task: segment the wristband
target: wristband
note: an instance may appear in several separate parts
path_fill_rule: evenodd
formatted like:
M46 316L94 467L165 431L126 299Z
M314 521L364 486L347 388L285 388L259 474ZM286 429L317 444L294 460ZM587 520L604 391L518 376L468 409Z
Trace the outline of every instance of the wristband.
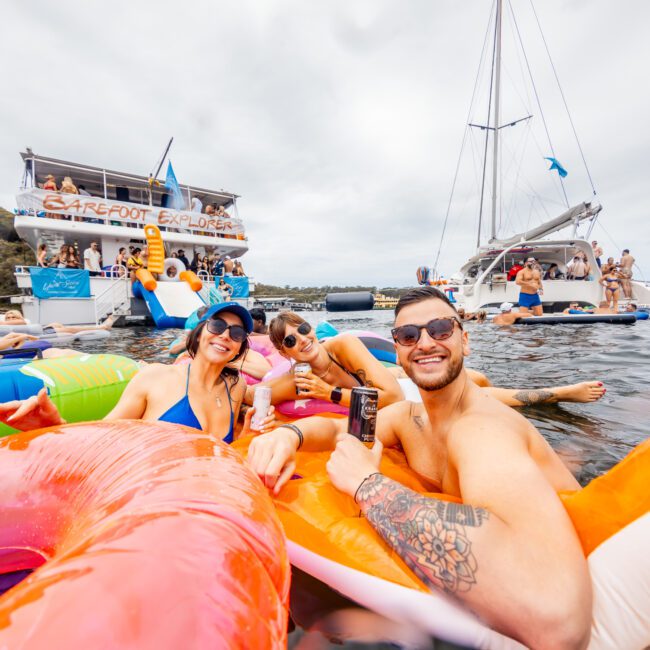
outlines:
M286 428L290 429L295 432L299 439L299 443L297 449L298 451L302 446L304 441L304 437L302 432L299 427L293 424L282 424L279 428Z
M367 480L373 476L377 475L381 475L381 472L376 472L367 476L360 484L355 492L355 493L353 498L356 504L357 500L357 496L359 491L363 485Z
M339 404L341 401L343 396L342 389L343 388L338 387L334 387L336 388L333 388L330 394L330 401L335 404Z

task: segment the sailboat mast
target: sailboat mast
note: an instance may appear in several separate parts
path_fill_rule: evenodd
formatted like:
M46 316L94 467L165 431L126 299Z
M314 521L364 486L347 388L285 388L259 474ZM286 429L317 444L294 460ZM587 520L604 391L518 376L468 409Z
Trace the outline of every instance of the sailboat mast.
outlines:
M497 192L498 174L499 121L500 119L500 87L501 65L501 43L502 21L502 0L497 0L496 7L496 28L495 32L496 44L495 71L494 119L493 128L493 164L492 201L491 240L496 239Z

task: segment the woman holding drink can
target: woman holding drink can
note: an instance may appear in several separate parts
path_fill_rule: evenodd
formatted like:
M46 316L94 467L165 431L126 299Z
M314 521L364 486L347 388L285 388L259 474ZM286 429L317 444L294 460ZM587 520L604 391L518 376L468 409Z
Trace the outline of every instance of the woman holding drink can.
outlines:
M296 362L291 372L265 383L271 390L271 403L275 404L289 400L314 398L349 407L353 388L365 386L375 388L378 393L379 408L404 399L400 386L394 377L368 350L358 338L352 335L341 335L323 342L319 342L310 324L295 312L283 312L271 321L269 328L269 339L282 355ZM245 401L251 404L253 396L250 387Z

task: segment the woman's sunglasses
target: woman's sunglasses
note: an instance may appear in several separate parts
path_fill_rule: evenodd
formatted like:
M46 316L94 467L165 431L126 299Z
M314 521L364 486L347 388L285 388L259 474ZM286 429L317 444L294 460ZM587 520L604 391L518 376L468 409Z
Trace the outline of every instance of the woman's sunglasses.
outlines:
M297 342L296 336L292 334L285 336L282 342L282 346L289 349L294 347ZM304 336L310 333L312 329L311 325L305 321L298 326L297 331L300 334Z
M223 334L227 330L229 330L229 335L232 340L239 343L243 342L247 336L246 330L241 325L233 324L235 325L230 325L224 320L218 317L213 317L208 320L206 326L207 330L212 334L219 335Z
M435 340L444 340L451 337L456 323L462 328L460 321L454 317L433 319L424 325L419 325L409 324L392 329L391 332L394 341L403 346L412 346L417 344L421 335L421 330L425 329L430 337Z

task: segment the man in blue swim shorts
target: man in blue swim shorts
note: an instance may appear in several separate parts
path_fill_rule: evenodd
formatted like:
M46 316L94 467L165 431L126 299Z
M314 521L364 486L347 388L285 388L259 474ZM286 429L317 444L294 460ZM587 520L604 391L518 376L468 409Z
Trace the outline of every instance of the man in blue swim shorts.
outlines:
M535 316L541 316L543 312L542 307L542 302L539 295L543 292L541 276L540 271L535 266L535 259L531 257L526 260L525 267L517 273L516 280L516 284L520 286L519 303L520 312L531 313Z

